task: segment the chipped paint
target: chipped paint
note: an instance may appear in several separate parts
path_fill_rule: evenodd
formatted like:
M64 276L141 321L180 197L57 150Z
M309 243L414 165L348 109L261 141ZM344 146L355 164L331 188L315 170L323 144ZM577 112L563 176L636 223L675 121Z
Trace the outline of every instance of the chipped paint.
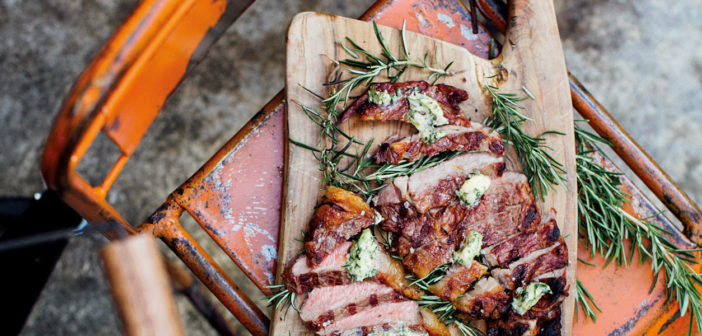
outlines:
M437 19L442 22L448 27L451 28L455 26L455 25L452 18L451 17L447 15L442 13L438 13L437 15Z
M472 41L477 39L478 38L478 34L473 34L472 30L473 29L462 24L460 24L460 28L461 34L465 39Z
M429 24L427 20L422 16L420 12L419 11L416 15L417 19L418 19L419 23L422 27L426 27L430 25Z

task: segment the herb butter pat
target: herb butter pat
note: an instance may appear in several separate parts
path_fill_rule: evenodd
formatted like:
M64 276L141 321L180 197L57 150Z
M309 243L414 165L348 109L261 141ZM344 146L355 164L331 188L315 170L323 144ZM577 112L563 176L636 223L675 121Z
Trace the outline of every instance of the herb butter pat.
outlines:
M483 237L479 232L475 231L471 231L466 238L464 244L458 251L454 252L453 257L453 261L462 265L469 265L473 260L473 259L479 255Z
M375 85L371 85L370 89L368 91L368 101L376 104L381 106L385 106L390 105L396 103L400 99L402 94L398 88L396 95L391 95L386 91L377 91Z
M430 144L445 136L445 132L435 129L436 126L448 125L449 121L443 114L443 111L438 102L432 98L422 93L416 91L407 97L410 109L408 113L408 121L413 124L420 134L425 144Z
M491 183L491 179L487 176L479 173L475 173L470 176L462 185L460 189L455 192L458 197L465 205L470 206L476 205L479 201L481 197L488 189Z
M550 288L547 284L539 282L533 282L522 288L518 288L515 292L519 295L513 299L512 306L513 310L522 316L525 313L538 302L543 295L548 294L553 294Z
M403 326L400 329L388 331L374 331L368 334L367 336L427 336L428 334L424 332L421 332L410 329Z
M375 276L377 273L377 269L374 261L376 253L379 247L377 242L370 229L366 228L362 232L359 238L351 248L347 258L347 262L343 266L347 271L354 282L361 281L366 278Z

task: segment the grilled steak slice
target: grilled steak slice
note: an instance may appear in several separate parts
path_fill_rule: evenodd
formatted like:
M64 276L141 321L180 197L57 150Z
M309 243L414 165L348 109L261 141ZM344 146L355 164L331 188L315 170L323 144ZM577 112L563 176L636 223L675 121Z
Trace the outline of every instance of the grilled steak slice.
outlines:
M505 167L503 157L494 154L481 152L472 152L459 155L434 167L420 171L408 177L404 176L396 178L389 185L382 189L374 200L374 204L385 218L395 223L399 222L403 218L409 218L418 212L422 214L433 208L447 205L456 198L456 192L470 174L477 172L493 177L501 176Z
M374 307L380 304L407 301L404 297L386 285L371 281L366 281L346 285L317 288L311 291L301 308L300 317L311 330L319 330L325 326L330 324L337 320L343 319L369 307Z
M350 106L344 112L340 118L340 122L344 121L354 114L359 114L362 120L377 120L381 121L392 120L397 120L407 122L407 114L410 110L407 97L416 91L425 94L438 102L450 124L456 125L469 126L471 122L464 117L458 104L468 99L467 91L443 84L431 85L425 81L411 81L402 83L377 83L371 84L377 92L386 92L392 96L394 96L400 93L400 98L389 105L381 106L369 101L369 95L367 91L362 95Z
M373 224L375 213L365 201L353 193L340 188L329 186L326 190L322 203L316 210L309 224L309 230L306 235L305 250L311 266L317 265L340 244L363 229Z
M456 233L459 224L465 215L467 208L458 202L454 202L448 206L405 221L398 227L401 227L400 235L396 241L396 246L397 254L404 257L412 251L435 241L439 241L447 246L454 247Z
M522 258L510 264L507 268L495 269L490 272L508 292L512 292L517 288L525 286L535 278L543 274L565 267L568 263L568 251L562 237L556 243L547 248L533 252Z
M463 312L476 319L498 319L509 307L510 297L493 277L486 277L477 282L472 290L469 291L464 295L452 302L455 308Z
M428 291L445 300L453 301L459 296L467 291L473 283L483 275L487 271L487 267L474 260L470 265L453 264L439 282L433 284L428 287Z
M332 333L331 336L364 336L374 332L380 333L385 332L389 334L395 333L400 334L404 334L403 331L413 330L414 331L425 332L429 334L429 336L450 336L449 329L439 319L433 312L425 307L420 307L419 312L421 316L421 324L414 325L390 324L387 323L382 325L368 326L347 330Z
M323 335L330 335L336 332L355 329L370 326L374 326L386 324L393 324L410 326L413 325L420 325L422 320L417 303L415 301L405 300L397 302L388 302L380 303L374 306L368 306L361 310L359 310L354 314L349 315L322 325L322 329L318 330L316 334ZM345 295L343 292L338 295Z
M417 249L405 256L402 262L405 267L419 278L422 278L426 276L434 269L439 266L447 263L451 261L451 257L455 246L452 244L447 246L440 241L434 241Z
M415 286L410 286L410 281L406 278L406 274L401 262L399 260L392 258L388 252L381 245L377 251L374 260L378 273L375 278L408 297L417 300L423 295L423 291Z
M404 137L392 136L387 139L380 145L379 149L374 156L376 163L384 163L389 162L397 165L401 160L411 161L415 161L424 156L431 157L448 150L463 151L476 151L491 152L498 155L504 155L504 145L498 133L478 123L471 122L468 127L451 125L439 127L436 129L442 131L447 135L430 144L426 144L422 139L421 135L417 134Z
M478 205L469 209L460 226L464 228L463 234L472 231L477 231L483 235L483 248L491 246L533 226L541 220L525 176L521 174L512 172L506 172L501 177L493 179L490 186Z
M425 213L431 208L448 205L452 201L456 199L456 192L462 185L470 174L479 172L492 178L502 175L505 165L502 157L494 154L481 152L472 152L457 156L432 168L423 170L412 175L407 180L407 199L417 208L420 213Z
M512 236L501 242L484 249L481 252L490 267L505 267L510 263L534 251L545 248L555 243L560 238L560 231L556 223L554 216L549 216L539 225L533 225L527 230Z
M342 266L347 259L347 255L352 243L347 241L340 244L332 253L328 255L316 266L310 267L308 263L308 258L303 254L298 256L287 268L283 274L283 279L286 284L288 289L297 294L301 294L310 290L313 288L350 283L350 279L348 274Z

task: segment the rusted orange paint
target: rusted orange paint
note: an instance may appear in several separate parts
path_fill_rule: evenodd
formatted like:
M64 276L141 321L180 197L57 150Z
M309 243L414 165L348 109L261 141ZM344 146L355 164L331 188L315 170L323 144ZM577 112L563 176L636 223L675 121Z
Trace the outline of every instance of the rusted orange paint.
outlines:
M60 192L63 199L88 220L95 222L109 221L122 224L129 233L133 231L104 197L165 100L186 73L194 51L225 11L226 1L188 1L144 0L115 34L78 80L64 103L49 136L42 160L42 172L49 187ZM236 316L255 334L265 334L268 321L246 296L180 225L178 217L187 210L197 221L259 287L270 284L274 272L280 211L285 125L282 91L248 123L193 176L169 196L167 202L138 229L162 238L225 305ZM625 269L611 265L604 269L579 266L578 276L590 290L604 312L596 324L582 320L575 324L575 335L652 334L676 335L686 332L688 317L675 319L676 303L664 304L662 281L649 295L648 288L652 279L650 265L637 263ZM360 18L399 28L405 18L408 29L463 46L476 55L487 58L491 38L482 26L477 37L470 33L471 22L467 11L458 1L440 0L386 0L377 2ZM75 168L99 131L105 132L124 153L100 186L91 186L75 172ZM637 215L646 216L636 211L652 206L626 178L624 190L633 195L637 208L628 203L628 209ZM479 0L480 6L499 27L505 26L493 1ZM681 247L695 246L661 216L658 223L673 232L673 240ZM578 255L585 260L591 260L582 248ZM592 109L588 104L579 104L577 110ZM615 123L600 125L605 129L615 129ZM651 183L666 184L665 180L653 179ZM578 97L587 103L590 96L582 95ZM593 262L601 266L602 260L595 257Z

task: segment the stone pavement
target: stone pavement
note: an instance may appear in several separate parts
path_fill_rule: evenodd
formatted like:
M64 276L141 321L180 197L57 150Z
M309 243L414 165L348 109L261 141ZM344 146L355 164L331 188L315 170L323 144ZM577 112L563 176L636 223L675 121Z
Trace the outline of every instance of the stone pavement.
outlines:
M658 0L558 1L556 7L568 67L648 152L698 203L702 202L702 53L702 23L698 18L702 5L700 0L664 1ZM207 57L169 100L108 196L125 218L134 223L140 222L159 205L167 194L188 177L223 144L266 102L283 87L285 31L292 15L303 10L313 10L353 17L360 15L373 1L367 0L353 2L300 0L290 1L258 0L212 49ZM23 1L0 0L0 134L0 195L29 195L43 189L38 162L44 140L57 110L75 79L115 28L128 16L136 0ZM23 330L24 335L110 335L119 334L119 329L97 254L106 241L101 236L76 238L69 244ZM183 298L177 298L183 322L189 335L212 335L213 331ZM236 268L226 255L218 254L216 260L238 278ZM86 175L95 174L97 165L105 159L99 155L88 159ZM252 286L244 286L255 299L261 296ZM198 240L209 240L203 231L195 232Z

